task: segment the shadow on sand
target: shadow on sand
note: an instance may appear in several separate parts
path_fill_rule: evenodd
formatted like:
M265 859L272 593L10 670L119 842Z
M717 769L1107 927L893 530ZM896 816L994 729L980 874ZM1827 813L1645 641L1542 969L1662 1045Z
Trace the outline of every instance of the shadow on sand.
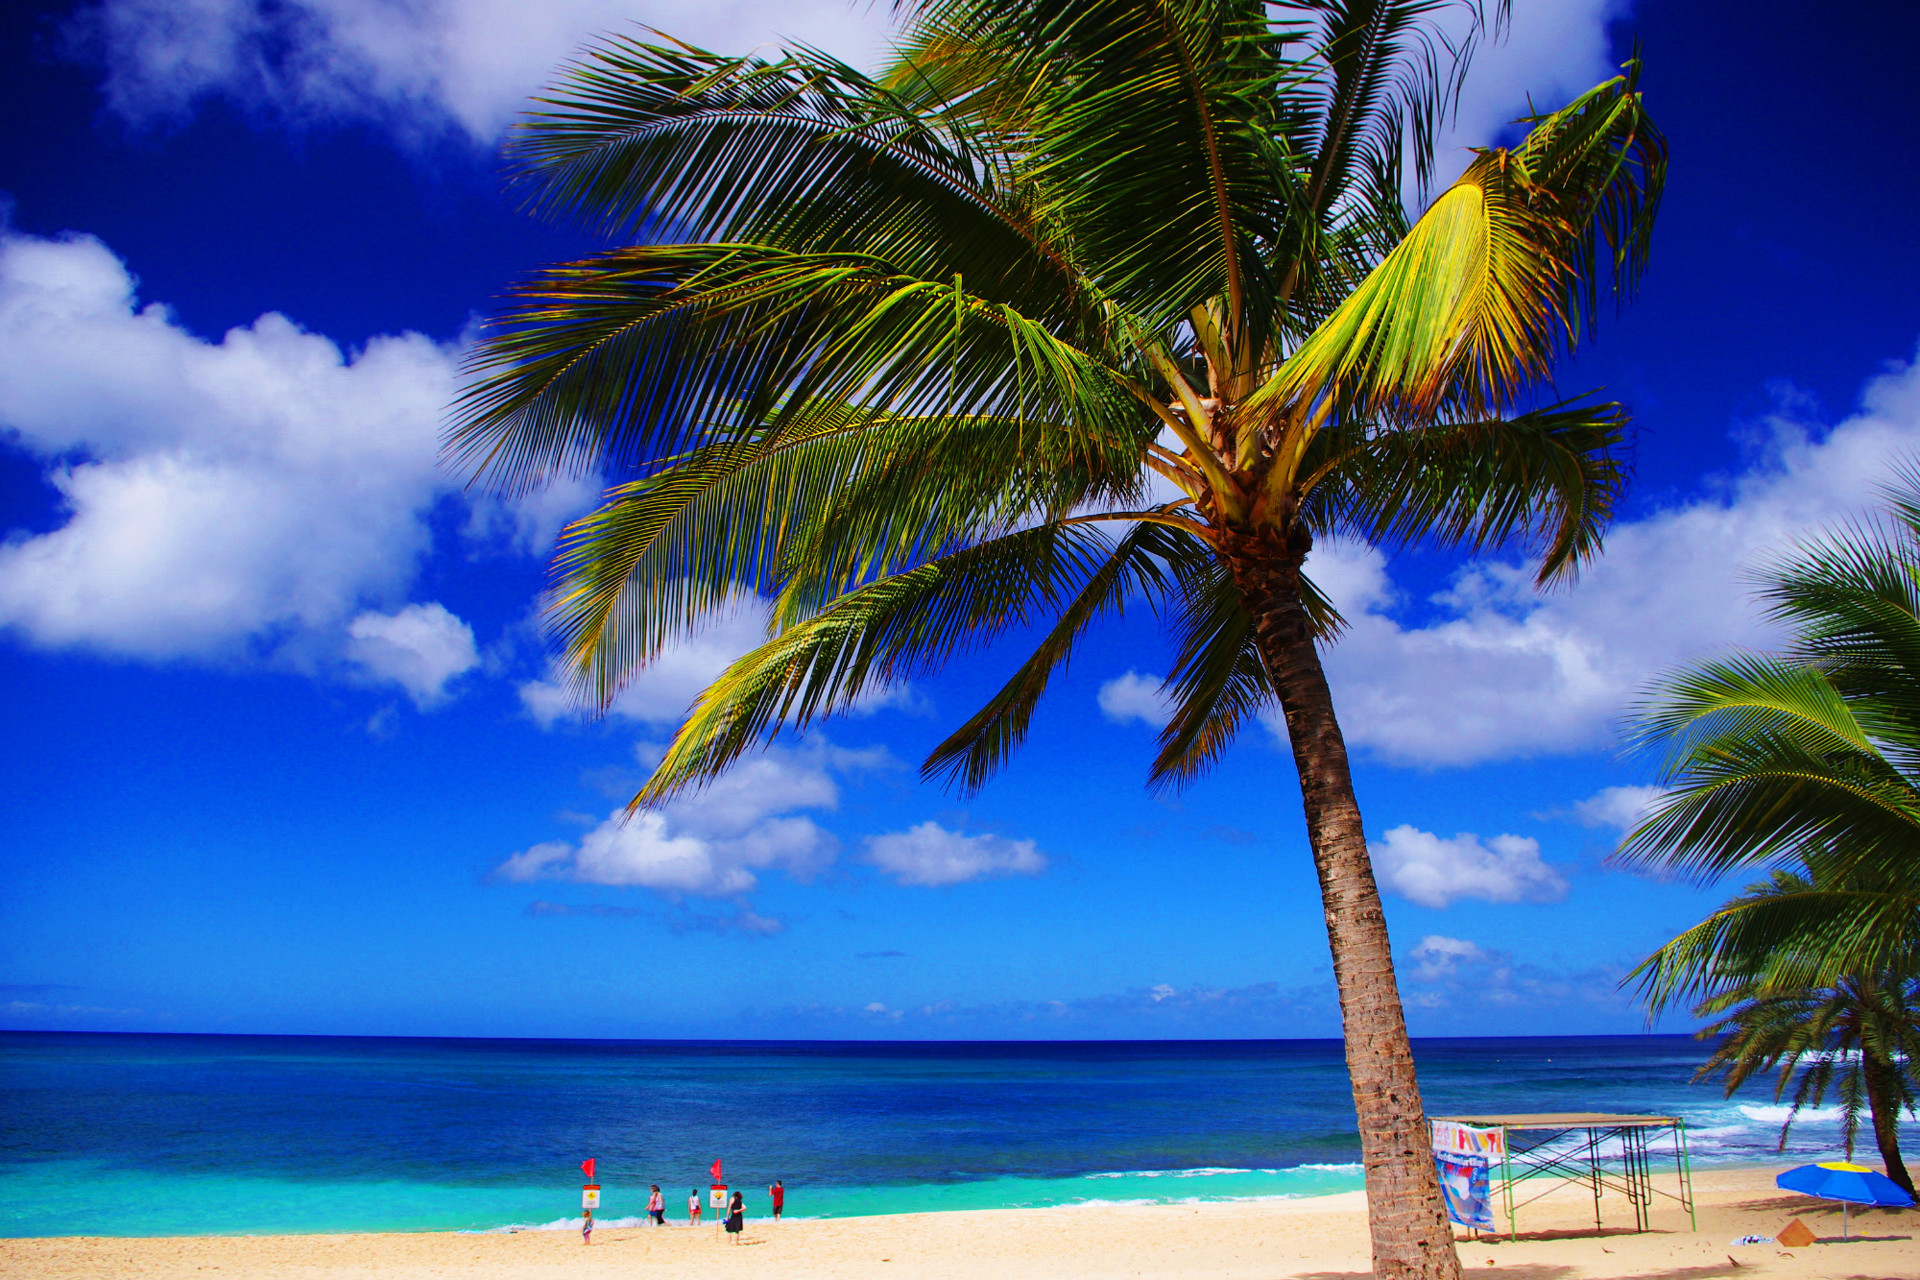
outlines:
M1474 1239L1462 1237L1455 1240L1456 1247L1464 1251L1484 1246L1500 1246L1511 1242L1554 1241L1585 1239L1589 1240L1641 1235L1668 1235L1677 1233L1667 1229L1653 1227L1643 1231L1628 1227L1596 1229L1583 1227L1521 1232L1515 1237L1502 1233Z
M1476 1280L1568 1280L1582 1273L1583 1268L1561 1265L1537 1264L1512 1264L1493 1267L1463 1267L1463 1274ZM1713 1266L1677 1267L1622 1275L1619 1280L1709 1280L1737 1275L1743 1268L1731 1262ZM1371 1280L1371 1272L1343 1272L1299 1273L1293 1280Z

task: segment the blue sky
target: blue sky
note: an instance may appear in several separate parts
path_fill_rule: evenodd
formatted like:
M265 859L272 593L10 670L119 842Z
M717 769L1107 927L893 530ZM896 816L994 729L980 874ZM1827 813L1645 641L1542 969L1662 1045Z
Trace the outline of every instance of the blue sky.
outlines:
M553 529L592 497L575 489L511 505L471 494L435 463L436 436L472 321L516 274L591 247L578 233L525 220L500 193L492 150L506 121L582 36L636 19L729 50L788 34L867 61L885 44L879 15L836 3L391 0L112 0L12 5L0 22L7 118L0 155L0 526L0 697L10 713L0 756L0 1027L383 1034L1014 1037L1331 1035L1336 1030L1320 915L1287 757L1267 730L1251 732L1210 779L1173 798L1143 790L1164 651L1143 619L1100 633L1050 699L1018 764L967 802L918 783L913 765L1019 658L1009 644L747 763L713 790L632 826L609 822L696 687L757 633L751 600L642 679L606 721L582 722L548 684L533 610ZM1920 274L1909 67L1920 17L1887 5L1870 33L1781 4L1516 0L1511 39L1479 62L1449 152L1494 139L1529 97L1550 104L1598 79L1640 39L1650 105L1672 142L1673 168L1645 294L1559 374L1563 391L1603 387L1636 410L1635 483L1606 558L1569 591L1533 596L1517 564L1334 546L1314 560L1356 625L1329 657L1417 1034L1636 1031L1617 976L1726 892L1653 881L1600 866L1647 775L1617 753L1613 725L1649 676L1696 653L1769 639L1744 600L1740 572L1797 533L1863 510L1889 462L1920 447Z

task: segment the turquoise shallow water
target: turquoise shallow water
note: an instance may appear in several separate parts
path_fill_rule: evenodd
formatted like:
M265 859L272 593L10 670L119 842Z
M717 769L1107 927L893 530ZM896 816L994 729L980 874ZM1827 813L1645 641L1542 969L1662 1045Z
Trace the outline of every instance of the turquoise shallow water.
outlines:
M491 1230L577 1227L579 1216L565 1212L573 1190L568 1186L479 1187L449 1183L368 1179L342 1183L215 1174L184 1176L104 1168L97 1161L49 1161L0 1174L0 1235L112 1234L251 1234L361 1230ZM1098 1174L1069 1178L1000 1178L911 1186L796 1186L791 1193L795 1218L856 1216L898 1212L1296 1197L1358 1189L1362 1182L1357 1164L1275 1170L1211 1169ZM641 1225L649 1186L602 1176L603 1208L595 1217L603 1225ZM674 1225L685 1224L685 1187L670 1198ZM755 1213L765 1210L764 1188L747 1187Z
M1315 1041L1022 1044L785 1044L410 1040L0 1033L0 1235L157 1234L564 1227L577 1221L578 1161L594 1156L605 1191L601 1222L638 1220L650 1182L660 1183L676 1220L716 1156L757 1216L772 1178L785 1180L794 1217L1079 1204L1200 1201L1326 1194L1360 1187L1357 1142L1338 1043ZM1416 1046L1431 1112L1602 1110L1685 1114L1696 1161L1769 1161L1782 1112L1767 1095L1729 1101L1687 1080L1703 1049L1685 1036L1427 1041ZM1818 1115L1797 1128L1791 1153L1831 1153L1838 1126Z

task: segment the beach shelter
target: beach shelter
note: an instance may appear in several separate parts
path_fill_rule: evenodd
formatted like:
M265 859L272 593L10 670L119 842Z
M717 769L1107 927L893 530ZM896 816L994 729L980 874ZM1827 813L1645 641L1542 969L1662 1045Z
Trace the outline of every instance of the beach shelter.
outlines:
M1843 1238L1848 1232L1848 1216L1851 1204L1902 1208L1914 1206L1915 1201L1911 1196L1883 1174L1868 1167L1840 1161L1802 1165L1776 1176L1776 1185L1781 1188L1824 1199L1841 1201L1843 1205Z

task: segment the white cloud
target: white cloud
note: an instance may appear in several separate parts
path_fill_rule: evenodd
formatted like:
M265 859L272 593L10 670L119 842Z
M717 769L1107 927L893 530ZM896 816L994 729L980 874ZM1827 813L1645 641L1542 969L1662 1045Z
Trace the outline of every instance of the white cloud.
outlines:
M1405 623L1381 553L1371 548L1332 544L1316 549L1309 567L1353 624L1325 658L1348 742L1392 763L1461 766L1501 758L1597 749L1613 741L1613 727L1653 676L1682 663L1733 645L1765 646L1778 638L1761 622L1746 575L1801 536L1866 510L1895 463L1920 451L1920 371L1903 365L1867 384L1859 411L1826 432L1797 420L1784 408L1770 418L1750 460L1736 476L1709 484L1707 492L1613 527L1603 555L1570 587L1545 594L1534 592L1525 566L1497 563L1472 565L1429 602L1429 618Z
M1531 838L1502 834L1483 842L1478 836L1464 832L1446 840L1406 824L1387 830L1383 839L1370 845L1373 862L1384 887L1420 905L1439 909L1460 898L1476 898L1491 902L1552 901L1565 896L1568 884L1557 870L1540 859L1538 842Z
M448 486L436 465L438 423L456 385L457 352L418 335L377 337L353 357L275 313L208 343L177 325L164 307L139 305L128 270L95 238L45 239L0 231L0 424L27 450L48 462L68 517L58 529L0 544L0 622L43 647L81 647L137 658L218 657L263 650L297 651L314 632L332 633L366 601L403 594L430 542L426 513Z
M891 26L889 7L844 0L592 0L248 0L103 0L80 25L106 67L106 97L117 112L136 121L179 116L203 95L219 94L302 121L365 118L396 124L403 133L429 132L450 122L481 143L491 143L589 37L648 26L682 40L736 55L788 38L810 43L858 64L876 64Z
M1666 788L1652 785L1608 786L1587 799L1574 803L1571 815L1583 825L1592 828L1611 828L1624 833L1638 824L1652 805L1666 794Z
M1130 670L1124 674L1101 684L1097 694L1098 704L1104 716L1112 722L1124 724L1131 720L1138 720L1155 728L1164 727L1171 715L1171 706L1161 687L1162 678Z
M1512 6L1511 21L1502 40L1481 42L1462 92L1453 124L1437 142L1439 181L1451 181L1471 158L1465 148L1491 144L1514 119L1530 113L1529 100L1540 110L1555 110L1580 93L1619 72L1610 57L1607 23L1629 15L1631 0L1522 0ZM1459 29L1457 15L1450 15L1450 23Z
M433 542L428 518L438 503L458 499L457 479L438 466L439 422L458 385L459 349L415 334L377 337L352 355L274 312L209 342L181 327L162 304L141 304L128 269L95 237L32 237L0 228L0 432L41 462L64 507L57 529L0 540L0 626L42 648L75 648L140 660L269 661L303 670L335 670L399 684L422 708L444 700L450 680L479 665L472 629L437 602L390 608L405 596ZM504 502L494 509L507 533L539 515Z
M666 646L649 664L638 670L608 708L608 716L654 726L678 726L698 694L719 677L730 664L767 640L768 601L751 593L739 592L723 605L704 616L692 633ZM523 709L545 729L559 721L583 719L587 714L569 689L552 675L522 684L519 689ZM911 715L930 714L930 702L914 687L905 684L888 689L872 689L838 715L862 717L890 708Z
M732 897L754 890L760 873L775 868L800 881L812 879L833 864L839 841L801 811L833 811L839 796L834 774L883 766L888 758L883 750L849 751L815 739L794 748L775 747L737 764L708 786L629 819L617 810L578 842L543 842L511 856L494 870L496 878L519 882L554 879L619 887L640 887L674 895Z
M1440 935L1427 935L1411 951L1408 956L1417 963L1412 976L1417 981L1432 982L1452 977L1462 962L1490 962L1495 958L1473 942Z
M398 683L423 711L446 700L448 682L480 665L472 628L438 602L409 605L394 613L364 612L348 624L347 658L363 667L371 677Z
M904 885L939 887L989 877L1041 874L1048 862L1032 840L1011 840L989 834L967 835L949 830L932 821L926 821L907 830L867 838L867 860Z
M767 639L768 606L762 598L742 592L725 605L706 615L693 633L669 645L646 667L639 669L607 710L609 715L650 725L678 725L695 697L733 662ZM559 720L579 718L585 714L568 689L552 677L523 684L519 691L523 706L544 728Z
M373 119L414 135L451 124L479 142L491 143L587 39L644 26L722 52L743 53L798 39L870 69L882 62L893 25L889 6L852 0L645 0L546 0L281 0L106 0L84 11L77 28L104 65L107 100L123 116L139 122L182 115L202 96L219 95L299 121ZM1441 141L1443 179L1465 164L1464 147L1484 143L1527 108L1527 94L1544 106L1557 104L1610 74L1604 23L1629 7L1621 0L1536 0L1516 5L1507 39L1481 47L1454 126Z

